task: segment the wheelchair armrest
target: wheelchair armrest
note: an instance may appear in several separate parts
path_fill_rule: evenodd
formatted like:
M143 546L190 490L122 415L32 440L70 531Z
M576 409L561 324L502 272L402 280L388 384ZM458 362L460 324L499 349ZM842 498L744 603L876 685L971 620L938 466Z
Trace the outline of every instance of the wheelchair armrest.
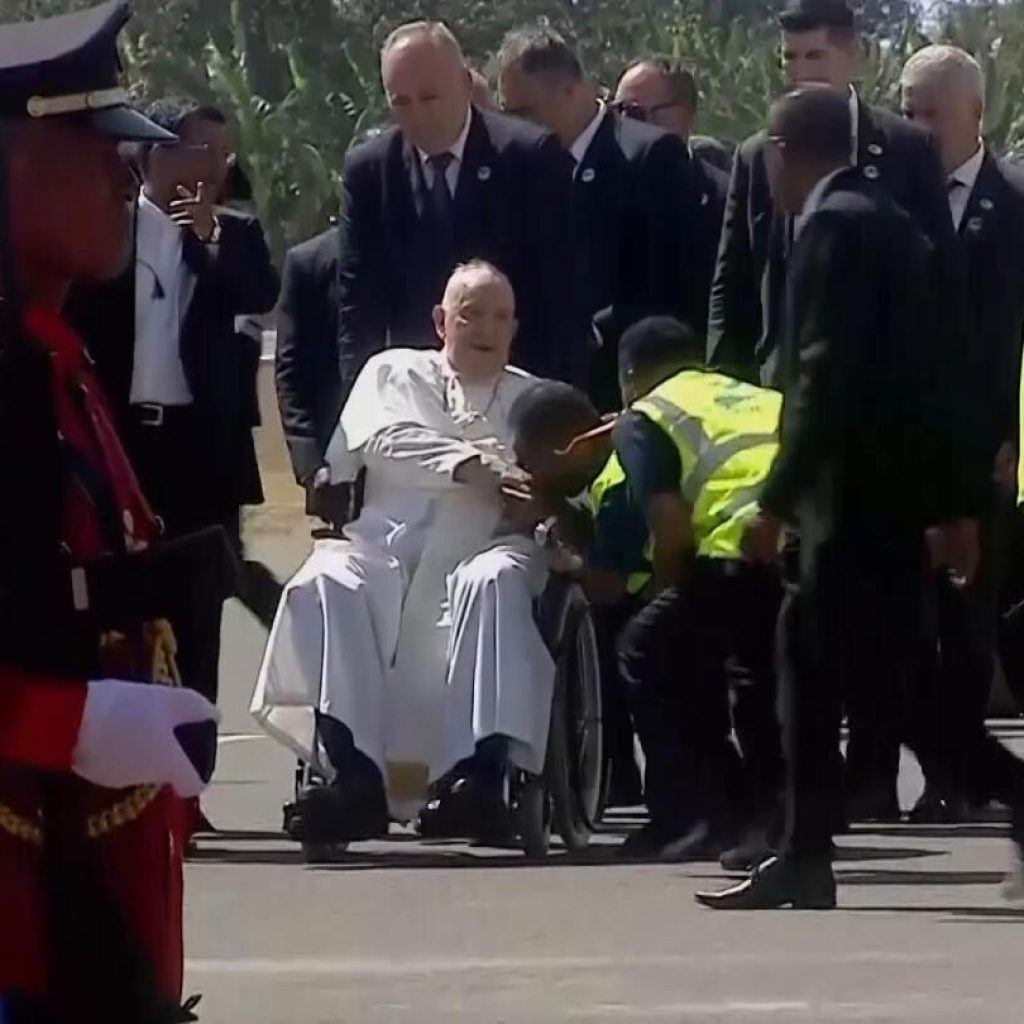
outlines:
M560 645L572 616L576 610L587 603L581 587L570 575L554 572L550 576L544 590L534 603L534 618L542 637L551 652L555 652Z

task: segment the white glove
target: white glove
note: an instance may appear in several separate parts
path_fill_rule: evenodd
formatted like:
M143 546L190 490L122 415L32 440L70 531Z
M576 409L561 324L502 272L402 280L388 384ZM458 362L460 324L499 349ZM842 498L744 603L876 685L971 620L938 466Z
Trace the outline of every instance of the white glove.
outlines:
M95 785L115 789L144 784L169 785L182 797L196 797L206 787L174 733L174 728L185 724L219 720L218 710L198 693L184 688L105 679L89 682L72 768L76 774Z

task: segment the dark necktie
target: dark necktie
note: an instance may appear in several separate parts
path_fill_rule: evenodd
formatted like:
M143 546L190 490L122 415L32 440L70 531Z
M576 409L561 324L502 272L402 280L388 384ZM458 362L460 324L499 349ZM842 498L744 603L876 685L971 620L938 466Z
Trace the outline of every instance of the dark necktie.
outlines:
M439 225L450 225L452 220L453 197L447 182L447 170L455 158L451 152L444 152L433 156L428 157L426 162L432 173L432 179L429 191L431 209Z

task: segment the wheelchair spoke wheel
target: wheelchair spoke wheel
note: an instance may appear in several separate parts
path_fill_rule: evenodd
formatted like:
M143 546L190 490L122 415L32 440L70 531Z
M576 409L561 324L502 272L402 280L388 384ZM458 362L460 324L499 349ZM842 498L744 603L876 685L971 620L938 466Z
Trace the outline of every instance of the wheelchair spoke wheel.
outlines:
M597 826L602 808L604 772L604 750L598 646L592 617L587 610L578 618L572 653L572 669L569 679L570 724L574 734L572 747L575 752L574 765L575 790L582 819L592 829Z
M556 679L545 773L551 793L555 827L569 851L581 851L588 846L600 813L604 770L599 661L593 621L581 590L574 588L567 593L567 603L556 653Z

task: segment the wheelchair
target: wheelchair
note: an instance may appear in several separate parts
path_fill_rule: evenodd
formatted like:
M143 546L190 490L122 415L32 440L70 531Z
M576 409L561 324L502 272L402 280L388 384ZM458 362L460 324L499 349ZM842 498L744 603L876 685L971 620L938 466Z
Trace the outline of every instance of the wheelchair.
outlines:
M538 776L511 767L506 783L506 797L518 843L529 859L543 859L548 855L553 832L559 836L567 852L577 853L586 849L599 826L606 796L608 775L603 740L602 698L599 651L593 615L581 588L567 576L553 571L546 587L534 606L535 620L556 667L544 769ZM325 774L319 765L300 763L295 774L295 792L324 780ZM295 838L293 828L295 803L284 809L284 831ZM324 860L323 850L304 847L307 862ZM314 531L314 538L340 535L336 530ZM344 853L348 843L332 843L334 854Z

